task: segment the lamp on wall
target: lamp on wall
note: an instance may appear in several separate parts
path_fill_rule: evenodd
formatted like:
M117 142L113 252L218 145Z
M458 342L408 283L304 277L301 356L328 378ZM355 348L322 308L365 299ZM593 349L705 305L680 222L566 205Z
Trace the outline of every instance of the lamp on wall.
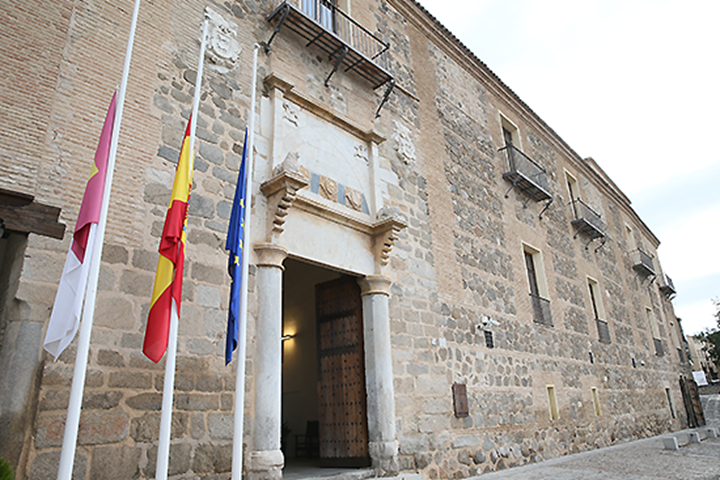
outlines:
M293 334L286 334L281 337L281 338L283 342L290 339L294 338L296 336Z

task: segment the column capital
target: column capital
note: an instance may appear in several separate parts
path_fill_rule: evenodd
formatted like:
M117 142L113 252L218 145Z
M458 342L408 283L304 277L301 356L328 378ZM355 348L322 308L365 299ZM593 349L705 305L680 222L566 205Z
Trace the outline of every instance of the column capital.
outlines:
M255 244L254 249L258 257L257 266L270 267L278 268L284 270L282 263L287 256L288 252L286 248L276 244L266 243Z
M358 282L361 288L362 296L371 295L383 295L390 296L390 286L392 285L392 281L387 277L383 275L369 275L358 280Z

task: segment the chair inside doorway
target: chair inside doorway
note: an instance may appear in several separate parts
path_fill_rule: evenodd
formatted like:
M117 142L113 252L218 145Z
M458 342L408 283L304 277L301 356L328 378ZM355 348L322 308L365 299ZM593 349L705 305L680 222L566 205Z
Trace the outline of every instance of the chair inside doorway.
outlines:
M295 458L319 458L319 448L320 444L319 435L319 421L316 420L312 421L307 421L306 430L305 434L295 434Z

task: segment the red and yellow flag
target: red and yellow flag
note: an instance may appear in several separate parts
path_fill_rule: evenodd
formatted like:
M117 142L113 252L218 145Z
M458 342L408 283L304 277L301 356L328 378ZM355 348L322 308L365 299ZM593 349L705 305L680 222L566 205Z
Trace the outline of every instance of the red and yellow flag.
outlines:
M193 157L190 148L190 119L188 123L181 150L168 209L159 247L159 258L148 318L143 350L144 354L155 363L159 362L166 350L168 343L171 310L175 309L178 316L181 302L184 259L186 235L187 212L193 173Z

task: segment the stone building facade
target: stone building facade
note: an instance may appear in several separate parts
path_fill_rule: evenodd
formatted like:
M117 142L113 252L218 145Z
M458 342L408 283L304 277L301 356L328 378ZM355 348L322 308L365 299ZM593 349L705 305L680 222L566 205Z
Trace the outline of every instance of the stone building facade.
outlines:
M293 462L308 424L319 422L321 461L371 470L382 476L415 473L425 478L460 478L682 428L686 423L678 377L689 375L680 329L657 255L659 241L635 213L630 202L593 159L583 159L457 39L413 0L345 0L334 9L315 2L293 2L289 15L272 0L208 0L225 35L211 50L203 80L180 327L170 467L171 478L229 479L236 361L226 368L223 355L229 285L224 244L250 106L253 43L273 41L260 55L254 174L244 447L247 478L281 478L283 465ZM57 468L75 356L75 343L54 363L42 349L42 341L104 114L120 74L132 7L131 1L29 0L2 4L0 112L0 216L5 222L0 248L0 453L18 467L19 478L53 479ZM75 479L153 478L165 361L155 366L141 352L159 241L184 128L191 109L204 1L142 2L118 154L75 466ZM309 42L297 33L311 16L324 36ZM346 62L357 51L369 53L354 67ZM30 222L26 207L38 211L42 221ZM328 80L346 45L347 59ZM339 47L330 58L322 48Z

